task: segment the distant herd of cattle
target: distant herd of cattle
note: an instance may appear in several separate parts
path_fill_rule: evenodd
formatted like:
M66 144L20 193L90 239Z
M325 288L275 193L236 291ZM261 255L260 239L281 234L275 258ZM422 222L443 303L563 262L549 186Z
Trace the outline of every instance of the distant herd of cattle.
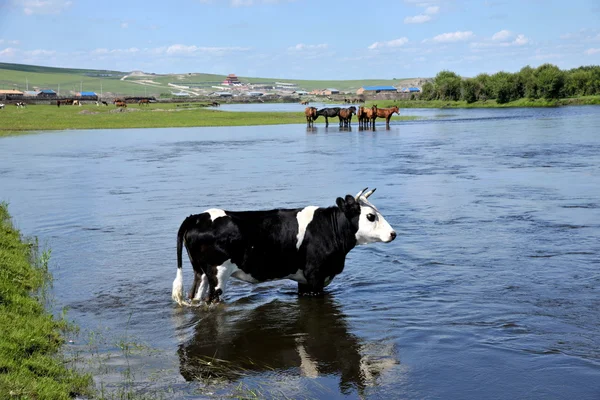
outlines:
M314 126L314 121L320 116L324 116L326 127L329 125L328 118L338 117L339 121L339 127L350 127L353 114L357 116L359 123L359 128L374 128L376 118L385 118L387 127L389 127L391 117L395 113L399 114L399 109L396 105L390 108L378 108L376 104L371 107L358 107L353 106L346 108L335 107L318 109L315 107L306 107L305 114L308 128Z

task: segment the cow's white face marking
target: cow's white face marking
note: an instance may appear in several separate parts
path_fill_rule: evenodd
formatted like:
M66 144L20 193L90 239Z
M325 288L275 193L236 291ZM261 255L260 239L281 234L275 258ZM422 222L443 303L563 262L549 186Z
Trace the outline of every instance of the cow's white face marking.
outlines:
M301 247L306 231L307 226L312 220L314 216L314 212L319 207L313 206L306 207L297 214L297 218L299 230L298 229L296 248L298 249Z
M214 222L217 218L226 216L226 214L224 210L220 209L209 209L204 212L209 213L212 222Z
M391 242L397 236L394 230L374 206L362 195L358 200L361 209L361 213L359 219L359 226L356 235L357 244L360 245L378 242Z

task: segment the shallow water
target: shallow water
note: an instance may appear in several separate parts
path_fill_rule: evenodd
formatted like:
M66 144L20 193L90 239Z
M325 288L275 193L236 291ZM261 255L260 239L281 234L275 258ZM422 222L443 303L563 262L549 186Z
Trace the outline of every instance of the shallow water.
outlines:
M316 398L349 398L588 399L600 398L600 188L600 106L545 109L401 110L402 114L423 116L421 121L393 122L390 129L340 131L334 123L326 130L322 123L308 131L304 125L55 132L0 139L0 199L8 201L17 226L27 235L36 235L51 248L56 311L68 306L68 317L83 329L71 347L85 350L90 332L104 336L96 351L112 357L109 365L117 377L126 364L134 372L137 389L183 398L234 393L240 382L267 397ZM355 248L348 256L345 271L332 282L325 298L297 298L291 280L254 285L232 280L222 305L208 309L178 309L169 296L176 269L175 238L180 222L188 215L213 206L237 210L333 205L336 197L370 186L379 188L371 199L400 235L394 242ZM123 358L118 342L124 338L153 348ZM96 378L111 387L113 377L95 370ZM185 285L191 284L191 266L184 264Z

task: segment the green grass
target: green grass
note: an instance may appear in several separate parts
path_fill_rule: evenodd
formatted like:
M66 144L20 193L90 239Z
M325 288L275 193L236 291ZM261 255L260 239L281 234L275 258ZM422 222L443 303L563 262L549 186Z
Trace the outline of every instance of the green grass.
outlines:
M94 105L86 105L81 107L73 106L31 105L23 109L10 106L0 111L0 137L29 132L74 129L102 129L135 128L190 127L225 126L241 126L287 124L298 124L307 122L302 112L230 112L206 109L200 106L194 107L179 107L175 104L155 103L148 107L135 105L130 105L126 108L133 111L115 113L116 108L112 105L99 107ZM394 120L414 119L413 116L394 117ZM316 121L317 126L325 121L321 118ZM98 112L98 114L80 114L83 112Z
M0 399L69 399L76 395L90 395L92 388L92 381L90 375L81 375L65 367L65 362L60 355L60 348L64 340L62 334L69 327L66 322L54 319L44 308L40 290L48 280L47 266L48 252L41 258L37 256L37 246L28 243L21 238L19 231L12 226L6 204L0 202Z
M384 100L368 101L365 105L370 106L375 103L379 107L389 107L393 105L397 105L401 108L498 108L521 107L553 107L571 105L600 105L600 96L584 96L582 97L553 100L537 99L533 100L527 99L521 99L511 102L503 104L499 104L494 100L489 100L485 102L478 101L470 104L465 101L419 100Z

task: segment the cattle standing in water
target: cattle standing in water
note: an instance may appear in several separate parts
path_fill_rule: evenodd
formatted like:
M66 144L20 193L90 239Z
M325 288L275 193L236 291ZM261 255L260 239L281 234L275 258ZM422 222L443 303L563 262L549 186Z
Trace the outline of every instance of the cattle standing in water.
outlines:
M355 115L357 110L355 106L351 106L351 107L343 109L340 109L339 114L339 122L340 120L339 126L342 127L350 127L351 122L353 113Z
M328 127L328 118L339 117L340 107L334 107L330 108L324 108L317 111L317 116L324 116L325 118L326 123L326 127Z
M359 128L371 128L369 127L375 128L375 120L377 117L377 106L373 104L372 108L360 107L359 108L357 115L359 122Z
M392 113L397 113L399 116L399 110L398 106L394 106L390 108L378 108L376 111L377 117L384 118L385 118L386 122L386 127L388 127L389 128L391 116L394 114Z
M318 118L317 112L317 108L313 107L307 107L305 110L305 114L307 122L307 127L311 127L314 125L314 121Z
M236 212L217 209L210 209L201 214L191 215L182 222L177 237L177 275L173 283L172 298L180 305L184 303L184 295L182 271L182 249L185 245L195 276L189 296L193 300L219 301L230 276L252 283L281 279L290 279L298 282L299 294L320 294L336 275L343 271L346 255L357 245L379 242L390 242L395 239L396 233L368 198L375 190L364 189L355 196L348 195L336 200L337 207L321 208L313 206L297 209L278 209L266 211L248 211Z

